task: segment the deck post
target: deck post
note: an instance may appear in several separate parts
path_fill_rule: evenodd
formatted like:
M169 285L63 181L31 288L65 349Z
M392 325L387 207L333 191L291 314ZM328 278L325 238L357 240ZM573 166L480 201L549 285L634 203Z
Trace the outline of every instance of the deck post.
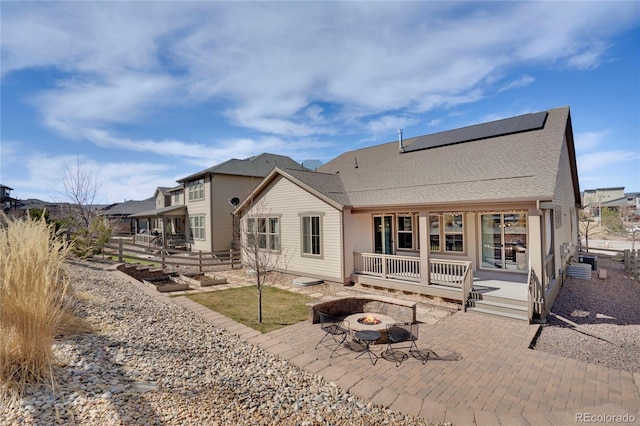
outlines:
M123 246L122 239L119 239L118 242L118 260L119 262L123 262Z
M230 257L230 261L231 269L233 269L234 265L233 253L233 249L230 249L229 252Z
M201 272L203 271L202 256L202 250L199 250L198 259L199 257L199 272Z
M426 285L430 285L430 275L429 250L430 246L429 235L429 215L428 211L420 210L419 215L420 261L420 283Z

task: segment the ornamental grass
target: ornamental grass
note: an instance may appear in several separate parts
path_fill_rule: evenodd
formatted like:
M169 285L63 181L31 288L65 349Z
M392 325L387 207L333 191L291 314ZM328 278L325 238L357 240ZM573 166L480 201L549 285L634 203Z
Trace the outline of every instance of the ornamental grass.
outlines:
M8 219L4 216L0 222L0 380L1 390L4 395L22 393L28 384L45 382L54 385L52 345L56 336L68 327L77 328L77 322L72 314L73 300L68 278L64 275L64 262L70 246L44 220Z

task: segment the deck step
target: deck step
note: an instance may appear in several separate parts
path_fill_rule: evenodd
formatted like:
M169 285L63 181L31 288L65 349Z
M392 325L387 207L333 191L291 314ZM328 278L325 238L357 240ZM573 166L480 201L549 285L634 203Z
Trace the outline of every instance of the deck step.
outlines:
M491 292L472 291L471 296L471 301L491 302L502 303L514 306L519 306L528 309L528 302L526 298L526 294L521 298L516 299L507 297L495 296L492 295Z
M526 311L522 314L517 314L497 311L492 309L488 309L480 307L470 307L466 310L473 312L489 315L498 316L511 319L528 322L528 314Z
M491 299L485 298L483 299L473 298L469 300L469 306L468 310L516 319L528 321L528 305L523 301L504 298L492 297Z

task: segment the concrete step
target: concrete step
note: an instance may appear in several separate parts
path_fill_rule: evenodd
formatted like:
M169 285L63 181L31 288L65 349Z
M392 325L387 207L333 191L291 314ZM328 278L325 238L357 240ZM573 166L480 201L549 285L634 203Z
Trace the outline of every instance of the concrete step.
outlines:
M503 303L515 306L519 306L528 309L528 301L526 300L513 299L504 297L497 296L493 296L489 293L479 292L472 291L471 296L471 300L476 301L485 301L490 302Z
M508 300L504 299L502 301L484 300L473 300L473 299L469 301L470 306L476 307L508 313L519 315L523 313L528 314L528 307L517 305L512 303Z
M493 309L489 309L478 307L469 307L466 311L481 313L481 314L497 316L501 317L515 320L528 322L528 313L526 312L523 314L516 314L504 312L497 311Z

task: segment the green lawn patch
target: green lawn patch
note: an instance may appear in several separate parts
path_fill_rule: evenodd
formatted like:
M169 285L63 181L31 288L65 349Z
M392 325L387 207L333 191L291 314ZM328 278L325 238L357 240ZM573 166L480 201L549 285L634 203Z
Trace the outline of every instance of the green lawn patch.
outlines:
M161 267L161 263L149 261L142 260L138 260L138 259L126 256L123 256L122 260L123 258L124 263L138 263L142 265L147 265L157 267ZM115 261L119 261L119 257L117 256L108 256L111 260Z
M306 320L308 316L308 309L305 303L316 300L308 296L272 287L263 289L262 305L263 317L263 324L258 323L258 296L256 286L251 286L211 292L188 295L186 296L192 300L260 332L265 333Z

